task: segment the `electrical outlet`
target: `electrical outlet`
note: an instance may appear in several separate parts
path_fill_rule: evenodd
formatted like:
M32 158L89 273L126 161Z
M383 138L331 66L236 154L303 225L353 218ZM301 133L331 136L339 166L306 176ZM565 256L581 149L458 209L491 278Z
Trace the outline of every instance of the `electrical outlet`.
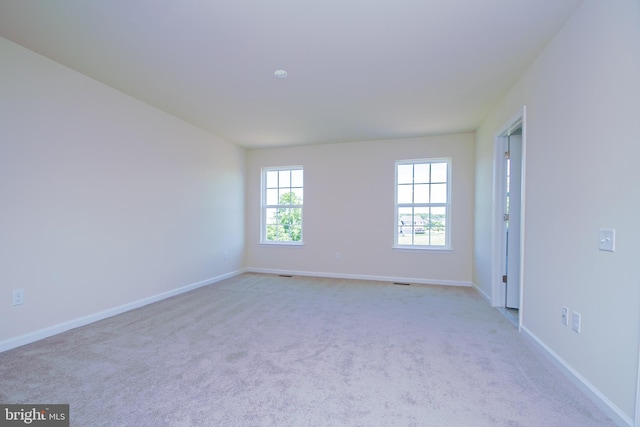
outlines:
M581 331L581 315L578 313L574 311L572 314L572 328L576 333L580 333Z
M336 260L340 260L341 258L341 254L340 252L336 252L336 256L335 254Z
M224 260L228 260L228 253L226 250L223 254L224 258Z
M569 312L567 307L565 306L562 307L562 311L561 320L563 325L568 326L568 320Z
M14 306L20 305L24 304L24 290L20 289L21 290L14 290L13 293L13 297L12 301Z

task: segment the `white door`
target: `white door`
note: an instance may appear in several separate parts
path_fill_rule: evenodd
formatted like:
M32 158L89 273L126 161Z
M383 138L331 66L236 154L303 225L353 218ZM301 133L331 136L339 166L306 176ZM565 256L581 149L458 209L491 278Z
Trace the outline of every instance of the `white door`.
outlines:
M509 154L506 158L507 165L506 182L505 224L506 242L506 260L505 264L506 268L506 285L505 306L508 308L519 308L520 304L520 271L521 201L522 165L522 135L508 135L507 142L507 151Z

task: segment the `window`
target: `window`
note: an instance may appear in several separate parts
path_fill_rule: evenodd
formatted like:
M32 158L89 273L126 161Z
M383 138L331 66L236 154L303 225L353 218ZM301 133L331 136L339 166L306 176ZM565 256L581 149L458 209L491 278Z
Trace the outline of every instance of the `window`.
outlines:
M269 168L262 168L262 216L261 243L277 243L302 244L303 178L303 169L300 165L295 167Z
M450 229L449 225L450 203L450 185L451 159L424 159L401 161L396 162L396 192L395 215L396 224L395 241L395 247L446 249L450 249Z

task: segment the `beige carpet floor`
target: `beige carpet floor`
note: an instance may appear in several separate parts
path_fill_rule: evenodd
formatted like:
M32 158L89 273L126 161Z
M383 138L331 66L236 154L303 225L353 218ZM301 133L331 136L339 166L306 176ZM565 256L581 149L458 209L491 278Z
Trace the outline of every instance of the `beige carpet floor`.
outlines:
M418 285L400 286L382 282L246 274L0 354L0 403L70 403L71 426L541 426L605 426L614 424L519 333L513 325L469 288Z

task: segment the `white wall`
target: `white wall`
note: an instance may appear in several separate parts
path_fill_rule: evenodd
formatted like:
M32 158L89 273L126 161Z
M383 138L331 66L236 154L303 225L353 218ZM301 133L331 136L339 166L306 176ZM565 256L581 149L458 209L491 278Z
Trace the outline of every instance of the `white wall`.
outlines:
M216 137L8 41L0 38L0 271L0 344L54 326L239 270L244 266L244 151ZM24 289L26 302L23 306L11 306L13 289Z
M494 134L523 104L527 104L526 191L523 327L569 368L625 422L630 424L635 412L640 324L640 270L638 266L638 249L640 198L640 167L640 130L637 125L640 111L640 6L636 0L586 0L477 132L476 220L475 224L474 281L484 292L491 293L491 188ZM598 251L598 229L611 227L617 229L616 253ZM560 323L560 310L563 305L582 314L582 330L580 335Z
M247 252L249 269L298 272L348 277L352 276L375 278L407 278L438 283L471 284L471 251L472 235L474 134L460 134L455 135L396 140L374 141L256 150L248 150L247 173ZM452 157L452 234L453 252L420 253L392 249L394 238L394 197L395 161L430 157ZM304 247L277 247L259 244L260 228L260 171L263 166L303 165L305 174ZM335 252L341 252L342 258L336 261Z

